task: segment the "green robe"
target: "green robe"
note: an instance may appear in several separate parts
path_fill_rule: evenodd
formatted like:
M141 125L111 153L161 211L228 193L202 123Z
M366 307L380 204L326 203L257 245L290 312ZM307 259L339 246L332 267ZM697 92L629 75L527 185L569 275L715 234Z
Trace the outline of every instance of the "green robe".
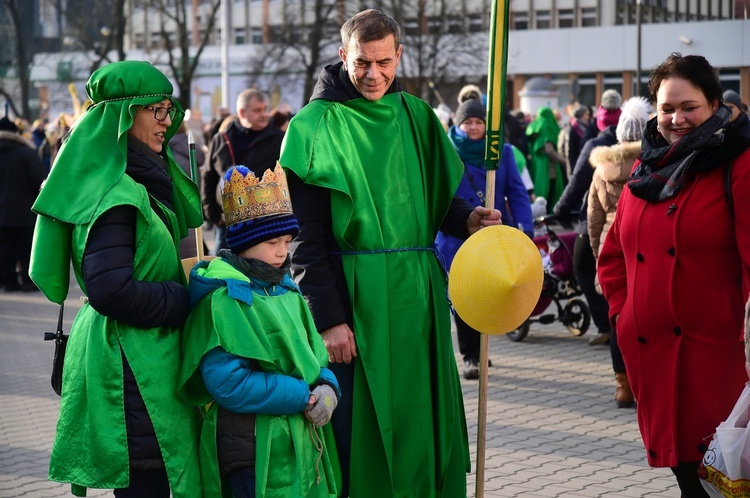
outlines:
M78 313L71 328L67 349L59 421L50 459L49 478L54 481L72 483L77 494L84 492L75 486L98 488L124 488L129 486L129 457L124 412L124 391L122 350L137 380L160 446L174 497L194 498L200 486L198 471L197 438L199 426L195 410L175 396L179 370L180 329L168 327L141 329L102 316L86 302ZM117 205L132 205L138 210L133 278L146 281L174 281L186 283L176 248L180 237L175 213L160 205L174 229L171 233L151 207L146 189L124 174L117 183L98 204L90 223L73 225L71 235L71 248L74 273L85 293L81 271L81 261L89 230L101 214ZM46 249L42 245L36 247L38 265ZM45 217L40 217L41 223L55 223Z
M265 372L279 373L302 379L310 386L319 378L321 367L327 366L327 352L315 327L306 302L300 293L293 290L266 296L263 287L252 284L248 277L224 260L216 258L210 262L199 262L191 275L191 299L196 286L213 279L213 287L195 306L185 327L184 360L180 383L180 396L195 407L209 404L201 436L201 470L205 497L232 497L226 485L222 488L219 476L216 436L218 406L205 389L198 367L204 354L219 346L231 354L256 360ZM256 414L256 493L259 498L335 498L338 463L327 447L334 448L330 424L318 429L301 414L279 416ZM316 441L323 445L322 455L315 449Z
M32 209L38 214L30 265L31 278L49 300L61 304L67 297L71 264L80 287L86 294L81 265L89 230L105 211L121 204L137 208L133 279L157 282L172 281L186 284L177 247L189 228L201 225L200 199L197 188L176 163L169 148L165 146L166 171L173 183L173 211L159 204L169 223L165 225L153 209L146 189L126 174L128 132L140 107L171 99L178 110L182 110L172 96L172 84L161 72L145 61L121 61L104 66L93 73L85 89L94 103L76 122L63 145ZM85 303L71 326L65 362L60 412L50 459L49 479L72 484L72 493L85 497L86 488L126 488L130 482L128 445L125 422L122 353L133 371L157 436L173 498L196 498L201 490L198 462L198 441L199 423L195 409L182 402L175 393L179 374L180 329L171 327L138 328L104 317ZM179 113L164 134L167 144L183 120Z
M359 497L458 497L466 495L466 474L470 465L462 394L453 350L445 274L430 249L463 174L463 166L432 109L423 101L398 91L373 102L361 98L340 102L313 100L299 112L287 132L279 162L307 183L330 189L333 233L340 248L353 312L353 329L359 354L355 365L350 480L350 496Z
M554 184L551 184L550 175L551 160L545 152L545 143L549 142L556 146L560 129L551 109L546 106L539 109L537 118L529 124L526 130L526 134L529 138L529 150L530 160L528 167L534 186L534 194L538 197L544 197L547 201L547 212L552 212L553 208L561 196L564 189L563 170L559 164L554 164L555 174Z

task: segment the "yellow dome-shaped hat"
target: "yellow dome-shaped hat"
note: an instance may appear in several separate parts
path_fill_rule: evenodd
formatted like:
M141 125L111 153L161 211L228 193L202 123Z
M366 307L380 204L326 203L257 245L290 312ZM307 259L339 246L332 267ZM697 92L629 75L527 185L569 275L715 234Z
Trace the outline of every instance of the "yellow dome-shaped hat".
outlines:
M540 296L543 282L543 266L539 251L531 239L520 230L507 226L499 225L484 228L472 235L459 249L452 263L449 278L449 293L453 306L460 317L471 327L485 334L503 334L515 330L530 316Z

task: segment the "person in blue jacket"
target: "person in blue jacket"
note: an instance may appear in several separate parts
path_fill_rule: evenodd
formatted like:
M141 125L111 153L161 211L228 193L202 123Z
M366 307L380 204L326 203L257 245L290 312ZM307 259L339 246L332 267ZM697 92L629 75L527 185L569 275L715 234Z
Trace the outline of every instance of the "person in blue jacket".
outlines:
M484 167L486 120L486 108L479 99L468 99L457 108L453 126L448 130L449 137L465 166L465 171L456 195L474 206L485 205L486 179L486 171ZM505 143L496 174L494 208L501 212L503 223L518 228L531 237L534 231L531 210L530 199L517 167L511 145ZM478 379L478 374L480 335L454 314L458 336L459 348L465 363L463 374L466 379ZM447 270L449 270L454 256L463 241L439 232L436 241L439 251L444 255Z

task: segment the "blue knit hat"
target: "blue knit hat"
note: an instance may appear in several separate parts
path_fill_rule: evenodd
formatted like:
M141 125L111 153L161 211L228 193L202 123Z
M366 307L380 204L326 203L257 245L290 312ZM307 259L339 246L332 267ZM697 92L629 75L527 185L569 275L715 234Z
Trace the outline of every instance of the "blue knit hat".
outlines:
M233 253L238 254L251 247L271 239L285 235L291 235L294 239L299 233L299 225L296 216L292 214L284 214L282 215L274 215L245 221L228 227L226 234L227 244Z
M222 190L223 204L227 226L226 236L228 245L232 252L238 254L251 247L265 241L285 235L291 235L294 239L299 233L299 225L296 217L293 213L285 175L282 168L278 164L276 168L267 170L260 181L254 173L244 166L233 166L224 174Z

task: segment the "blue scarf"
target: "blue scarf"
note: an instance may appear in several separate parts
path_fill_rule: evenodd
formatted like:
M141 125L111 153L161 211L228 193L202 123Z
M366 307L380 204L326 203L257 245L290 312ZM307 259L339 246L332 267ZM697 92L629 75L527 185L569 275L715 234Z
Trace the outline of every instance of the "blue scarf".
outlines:
M473 140L468 137L465 132L456 126L452 126L449 130L448 134L449 138L457 152L460 158L464 163L476 166L482 166L485 158L485 139L477 140Z

